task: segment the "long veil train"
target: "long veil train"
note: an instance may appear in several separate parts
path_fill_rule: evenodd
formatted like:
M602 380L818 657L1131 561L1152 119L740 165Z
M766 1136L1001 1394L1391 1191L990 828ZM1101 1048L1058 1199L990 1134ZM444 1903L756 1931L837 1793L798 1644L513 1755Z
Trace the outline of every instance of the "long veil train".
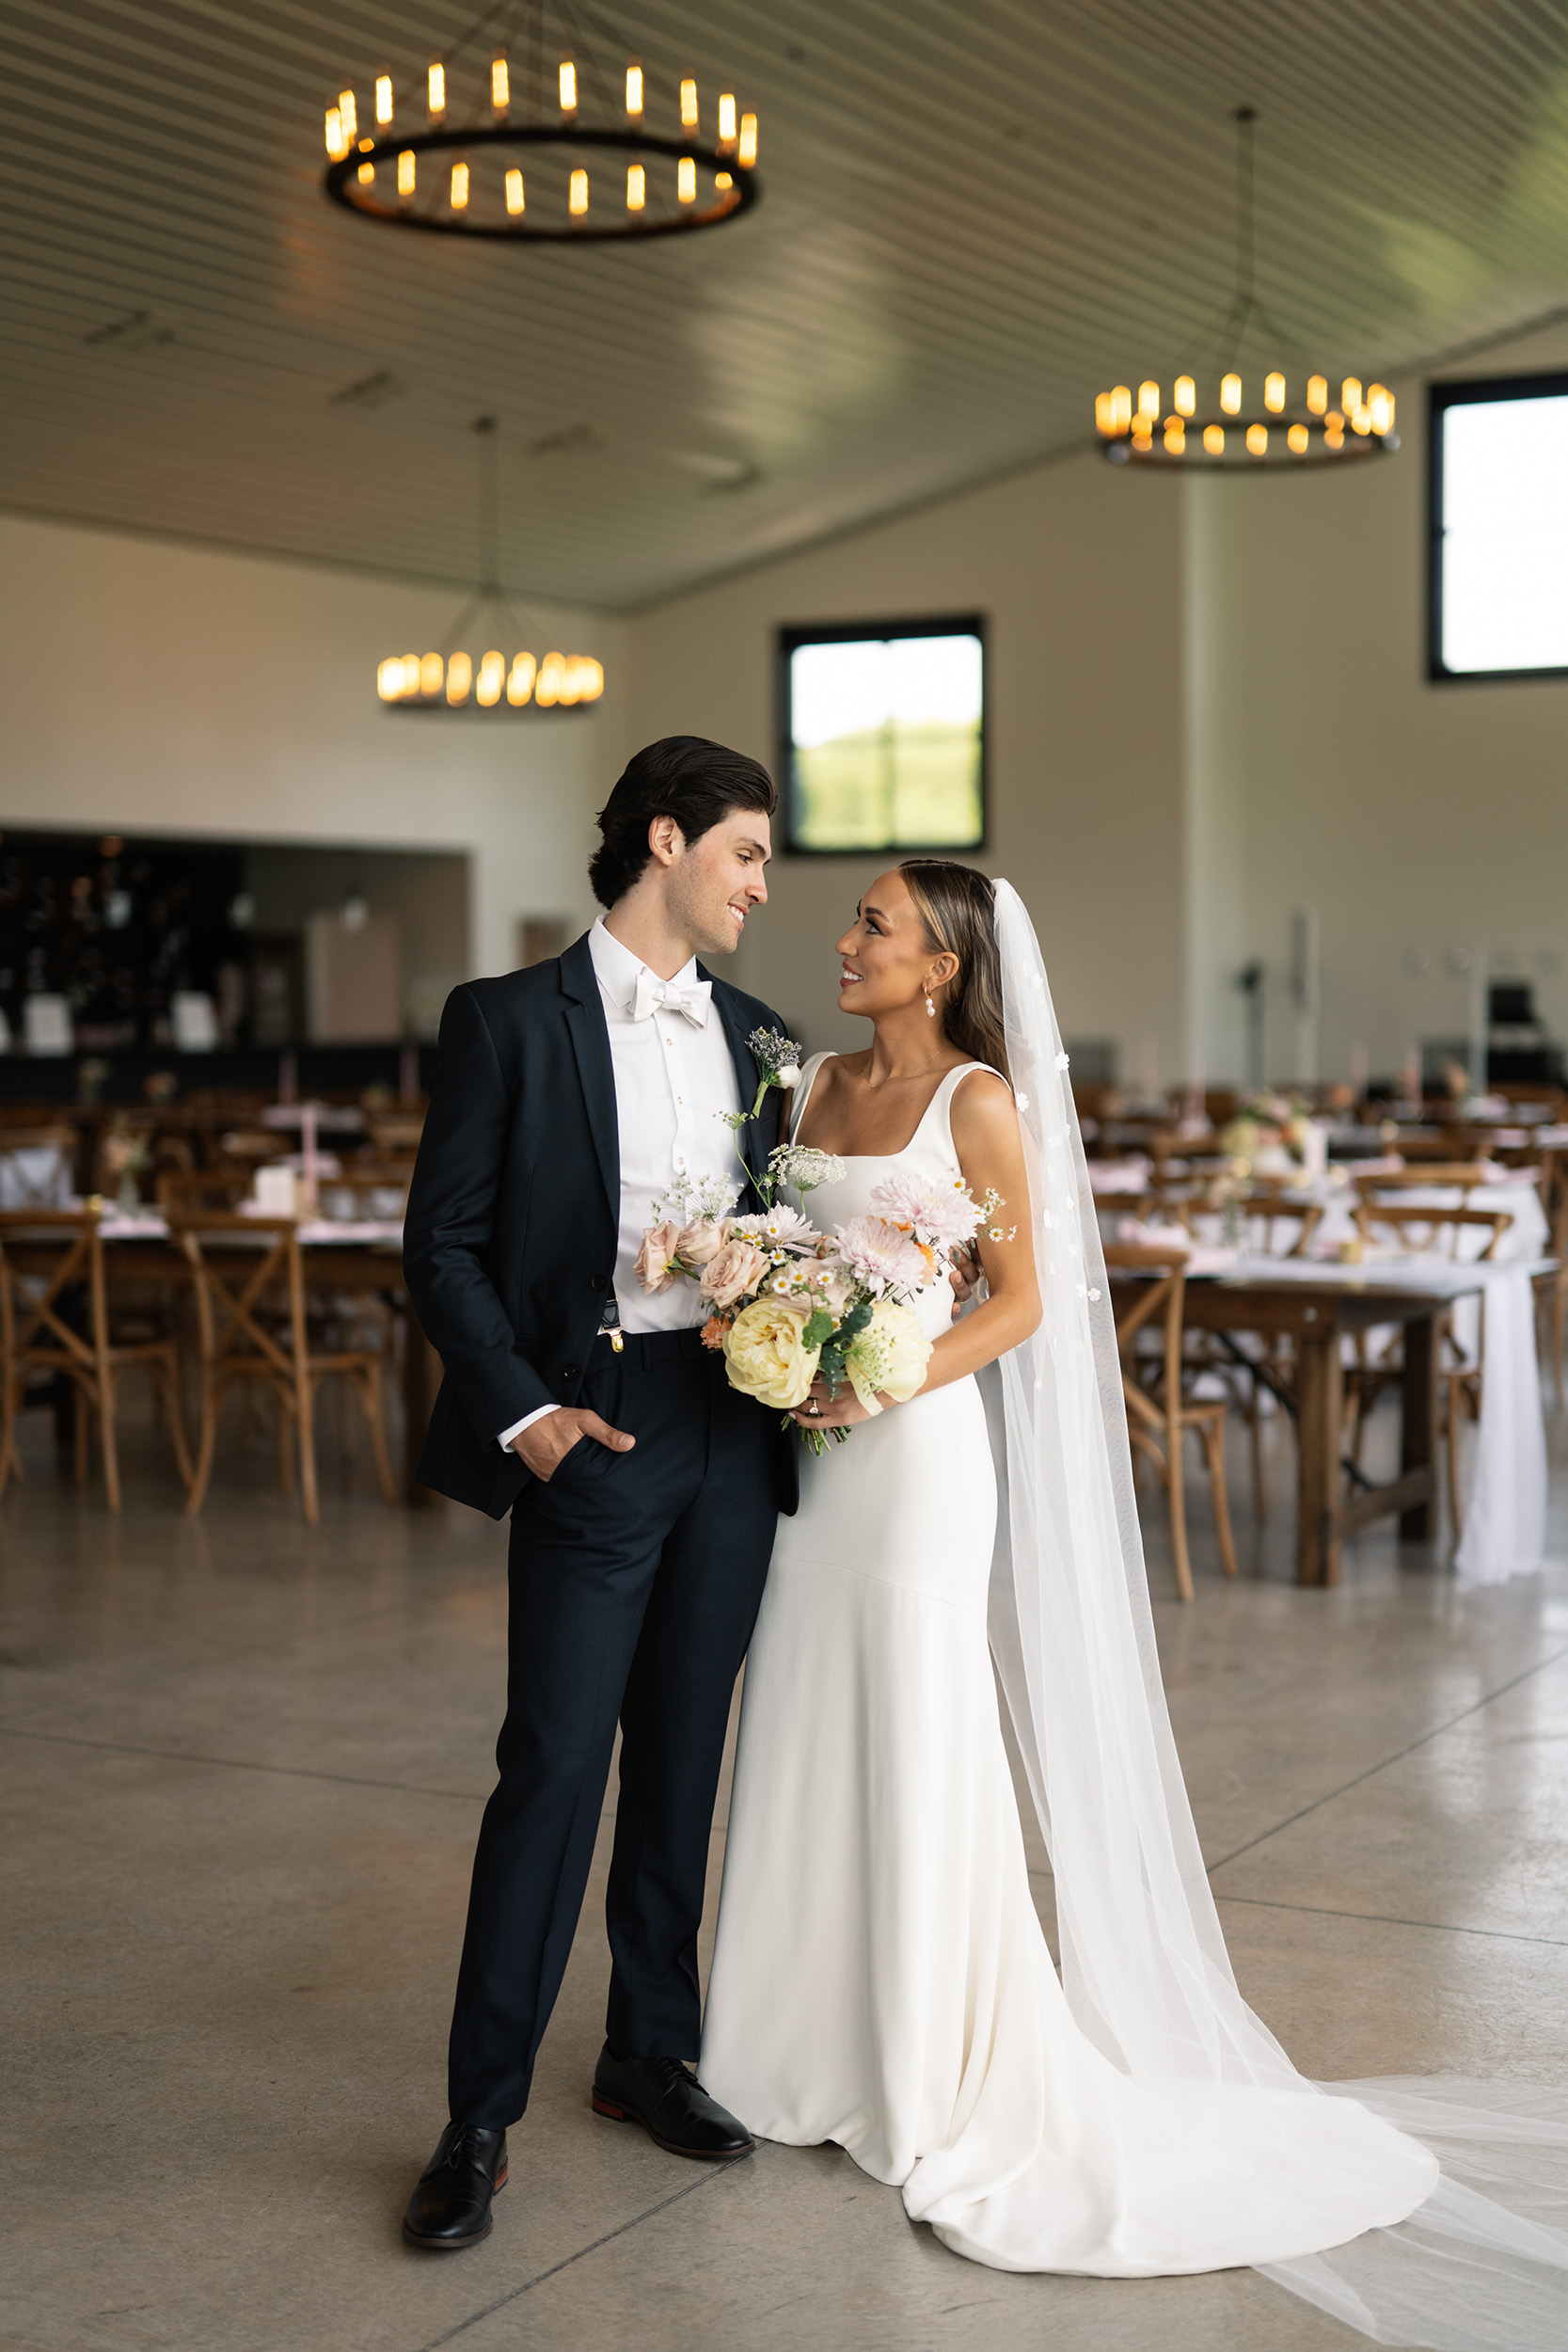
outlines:
M1053 1863L1066 1995L1080 2030L1133 2082L1167 2099L1191 2097L1208 2130L1239 2106L1246 2109L1248 2163L1277 2161L1282 2178L1311 2174L1327 2094L1353 2099L1421 2144L1442 2166L1436 2186L1405 2220L1290 2262L1260 2262L1264 2274L1379 2342L1449 2352L1560 2352L1568 2342L1568 2092L1524 2082L1477 2085L1432 2079L1314 2086L1301 2075L1238 1992L1198 1846L1164 1698L1135 1504L1115 1331L1083 1145L1039 946L1020 895L1004 881L995 885L1008 1057L1030 1158L1032 1219L1045 1312L1037 1333L1001 1361L1006 1481L990 1607L991 1645ZM1413 2151L1394 2145L1405 2179Z

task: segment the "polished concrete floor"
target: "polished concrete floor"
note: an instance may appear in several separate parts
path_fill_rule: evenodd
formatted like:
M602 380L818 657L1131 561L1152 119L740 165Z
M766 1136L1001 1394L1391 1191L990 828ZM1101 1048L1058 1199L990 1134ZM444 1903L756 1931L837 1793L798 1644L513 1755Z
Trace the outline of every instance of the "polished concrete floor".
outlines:
M1249 2273L1132 2284L997 2275L951 2256L838 2151L769 2148L724 2170L696 2169L589 2111L607 1974L596 1876L490 2241L455 2259L414 2255L399 2240L400 2207L441 2125L444 2039L469 1864L504 1688L504 1531L463 1511L390 1512L374 1498L366 1460L328 1459L323 1525L308 1532L272 1486L268 1444L232 1461L198 1524L185 1521L151 1431L129 1445L124 1517L57 1481L43 1419L28 1417L25 1484L0 1502L0 1686L5 2190L0 2204L0 2343L19 2352L409 2352L693 2347L1174 2352L1323 2352L1362 2342ZM1457 1590L1438 1551L1399 1550L1386 1527L1359 1540L1339 1591L1300 1593L1289 1582L1288 1438L1275 1434L1278 1508L1260 1532L1236 1478L1243 1579L1227 1587L1217 1575L1201 1481L1193 1505L1197 1601L1176 1606L1152 1504L1156 1608L1177 1733L1242 1988L1308 2073L1325 2077L1438 2070L1568 2079L1568 1568L1480 1594ZM1568 1472L1558 1473L1552 1554L1568 1561Z

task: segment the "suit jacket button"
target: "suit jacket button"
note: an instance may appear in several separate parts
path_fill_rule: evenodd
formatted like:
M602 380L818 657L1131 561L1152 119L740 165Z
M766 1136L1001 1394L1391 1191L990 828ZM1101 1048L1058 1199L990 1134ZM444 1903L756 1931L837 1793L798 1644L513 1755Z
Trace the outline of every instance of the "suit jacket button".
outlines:
M578 1375L578 1368L575 1365L569 1364L563 1367L562 1376L564 1380L569 1381L574 1380Z
M589 1277L589 1287L595 1292L603 1291L606 1287L606 1276L594 1274Z

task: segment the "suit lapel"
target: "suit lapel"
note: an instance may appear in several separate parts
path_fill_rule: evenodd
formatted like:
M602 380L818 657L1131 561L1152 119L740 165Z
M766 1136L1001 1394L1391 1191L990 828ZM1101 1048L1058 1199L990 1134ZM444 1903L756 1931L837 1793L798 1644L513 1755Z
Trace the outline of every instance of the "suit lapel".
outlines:
M561 985L567 1002L566 1018L576 1057L591 1132L598 1159L612 1223L618 1227L620 1212L620 1176L618 1118L612 1059L601 996L586 933L560 958Z
M756 1093L759 1075L754 1058L748 1046L735 991L698 963L699 977L712 983L712 1003L721 1017L735 1070L741 1109L748 1112ZM768 1107L766 1101L757 1120L749 1123L736 1136L736 1146L753 1180L764 1170L770 1144L765 1131Z

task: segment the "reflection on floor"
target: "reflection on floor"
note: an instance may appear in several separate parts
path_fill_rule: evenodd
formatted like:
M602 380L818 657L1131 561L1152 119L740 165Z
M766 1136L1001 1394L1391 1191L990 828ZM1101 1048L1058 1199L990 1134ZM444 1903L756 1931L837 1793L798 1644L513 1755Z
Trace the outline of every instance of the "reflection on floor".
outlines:
M397 2235L402 2202L443 2121L443 2045L471 1852L504 1687L504 1531L459 1509L411 1516L378 1502L365 1460L328 1462L323 1525L309 1532L277 1494L264 1437L193 1526L180 1516L157 1443L128 1443L124 1518L55 1479L41 1419L29 1417L26 1484L0 1503L0 1754L5 1757L6 2239L0 2340L33 2352L289 2352L734 2347L743 2350L1051 2346L1053 2352L1303 2352L1362 2342L1247 2273L1134 2284L1000 2276L951 2257L837 2151L767 2148L734 2169L701 2172L588 2109L608 1971L600 1918L604 1851L490 2242L455 2259L413 2256ZM1341 1590L1303 1594L1290 1584L1290 1438L1272 1432L1275 1511L1259 1532L1235 1477L1242 1581L1219 1579L1201 1479L1192 1505L1197 1602L1177 1608L1152 1502L1153 1582L1177 1733L1242 1986L1307 2071L1327 2076L1433 2070L1568 2079L1568 1571L1475 1595L1457 1590L1439 1552L1398 1551L1387 1522L1352 1546ZM1558 1473L1553 1551L1567 1558L1568 1473Z

